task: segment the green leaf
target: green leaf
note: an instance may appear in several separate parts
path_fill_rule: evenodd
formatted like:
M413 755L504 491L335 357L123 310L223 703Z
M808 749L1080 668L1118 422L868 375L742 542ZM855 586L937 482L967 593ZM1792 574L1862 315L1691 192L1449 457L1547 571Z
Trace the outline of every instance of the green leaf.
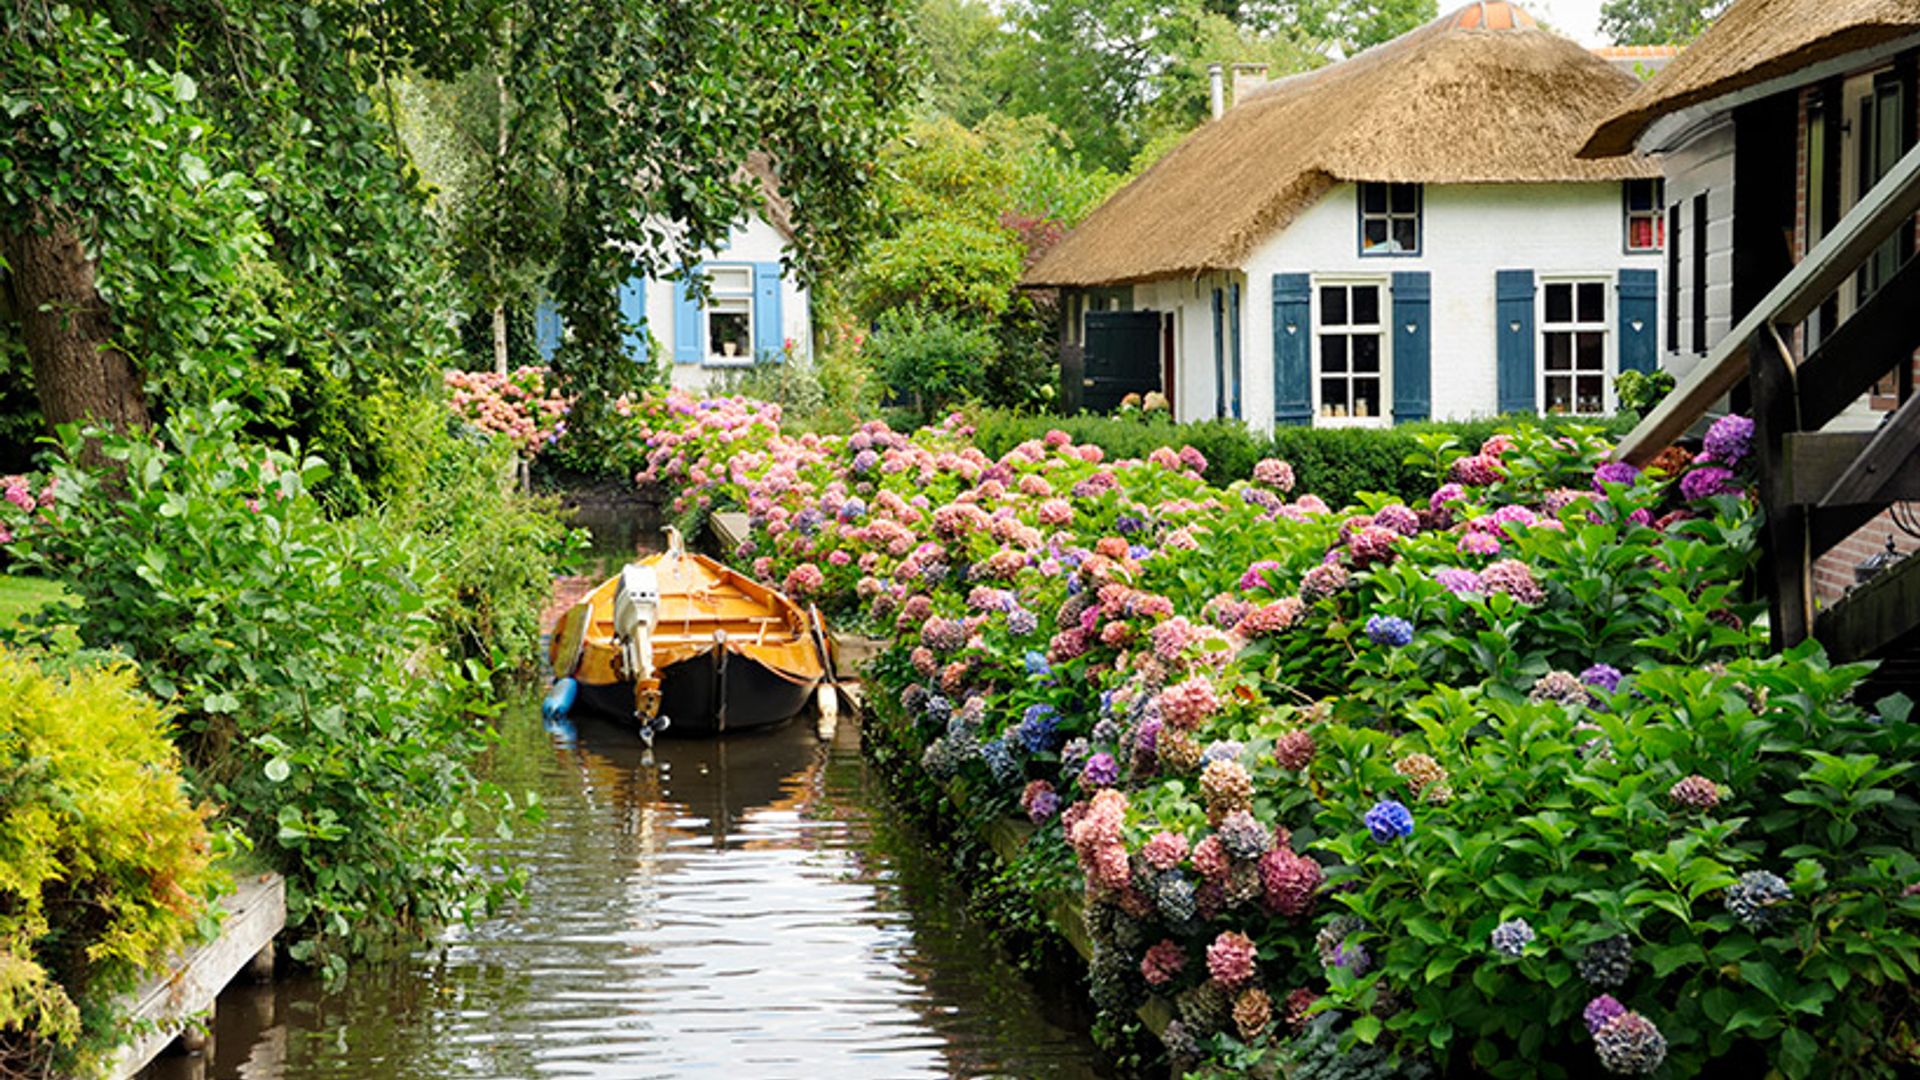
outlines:
M1797 1028L1788 1028L1782 1034L1780 1042L1780 1055L1778 1063L1781 1070L1790 1080L1798 1080L1811 1074L1818 1047L1813 1038Z
M1364 1015L1354 1020L1351 1027L1352 1033L1358 1041L1368 1044L1376 1042L1381 1032L1382 1023L1377 1017L1370 1015Z
M291 773L291 765L284 757L274 757L267 762L264 768L265 775L274 783L279 783L285 781Z

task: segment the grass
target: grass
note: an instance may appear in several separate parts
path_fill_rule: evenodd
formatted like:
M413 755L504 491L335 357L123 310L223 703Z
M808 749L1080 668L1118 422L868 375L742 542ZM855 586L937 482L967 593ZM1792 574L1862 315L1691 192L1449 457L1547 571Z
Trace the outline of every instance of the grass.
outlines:
M61 598L65 594L58 583L39 578L16 576L0 576L0 626L10 626L18 623L20 619Z

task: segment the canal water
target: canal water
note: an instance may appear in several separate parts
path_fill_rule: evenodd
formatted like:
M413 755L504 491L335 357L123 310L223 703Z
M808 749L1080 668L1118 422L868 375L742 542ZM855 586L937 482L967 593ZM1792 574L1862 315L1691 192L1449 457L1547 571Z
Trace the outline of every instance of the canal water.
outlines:
M804 718L776 731L705 741L663 739L649 756L626 729L584 721L571 738L542 730L537 712L522 709L494 762L496 783L538 793L548 818L488 847L488 859L530 871L524 901L473 927L452 929L401 962L362 965L334 989L297 975L266 986L235 985L218 1006L212 1049L198 1064L163 1060L154 1077L192 1075L224 1080L439 1080L522 1077L723 1077L740 1080L948 1077L1092 1077L1094 1050L1084 1037L1085 1021L1037 994L965 916L937 858L894 812L858 750L858 729L845 721L832 744L820 742Z

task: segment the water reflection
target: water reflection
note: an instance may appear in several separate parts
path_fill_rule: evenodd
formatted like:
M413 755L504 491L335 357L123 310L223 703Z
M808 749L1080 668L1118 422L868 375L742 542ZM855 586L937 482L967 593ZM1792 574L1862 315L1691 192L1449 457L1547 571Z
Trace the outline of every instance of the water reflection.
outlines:
M572 741L546 736L530 716L515 745L504 747L497 782L539 791L551 815L545 827L494 846L489 857L531 871L525 903L469 930L457 930L403 963L363 967L335 993L298 979L267 988L237 987L222 1000L208 1075L235 1080L563 1076L776 1078L968 1076L1092 1077L1082 1018L1055 1016L963 916L936 866L890 812L857 751L857 730L846 724L833 747L819 744L806 724L720 741L661 741L650 759L628 732L583 720Z

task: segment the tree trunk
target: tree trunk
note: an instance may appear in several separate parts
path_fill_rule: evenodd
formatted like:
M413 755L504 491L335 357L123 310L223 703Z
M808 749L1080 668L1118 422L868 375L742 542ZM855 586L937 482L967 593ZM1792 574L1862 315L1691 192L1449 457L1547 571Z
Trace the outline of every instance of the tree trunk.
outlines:
M495 372L501 375L508 374L508 330L505 306L497 302L492 313L492 336Z
M96 289L94 267L74 230L64 222L57 221L43 231L31 226L17 232L0 232L9 272L7 283L14 313L19 318L40 405L50 429L69 422L105 425L121 431L149 425L141 376L125 353L111 344L113 328L110 312ZM37 224L47 223L44 213Z

